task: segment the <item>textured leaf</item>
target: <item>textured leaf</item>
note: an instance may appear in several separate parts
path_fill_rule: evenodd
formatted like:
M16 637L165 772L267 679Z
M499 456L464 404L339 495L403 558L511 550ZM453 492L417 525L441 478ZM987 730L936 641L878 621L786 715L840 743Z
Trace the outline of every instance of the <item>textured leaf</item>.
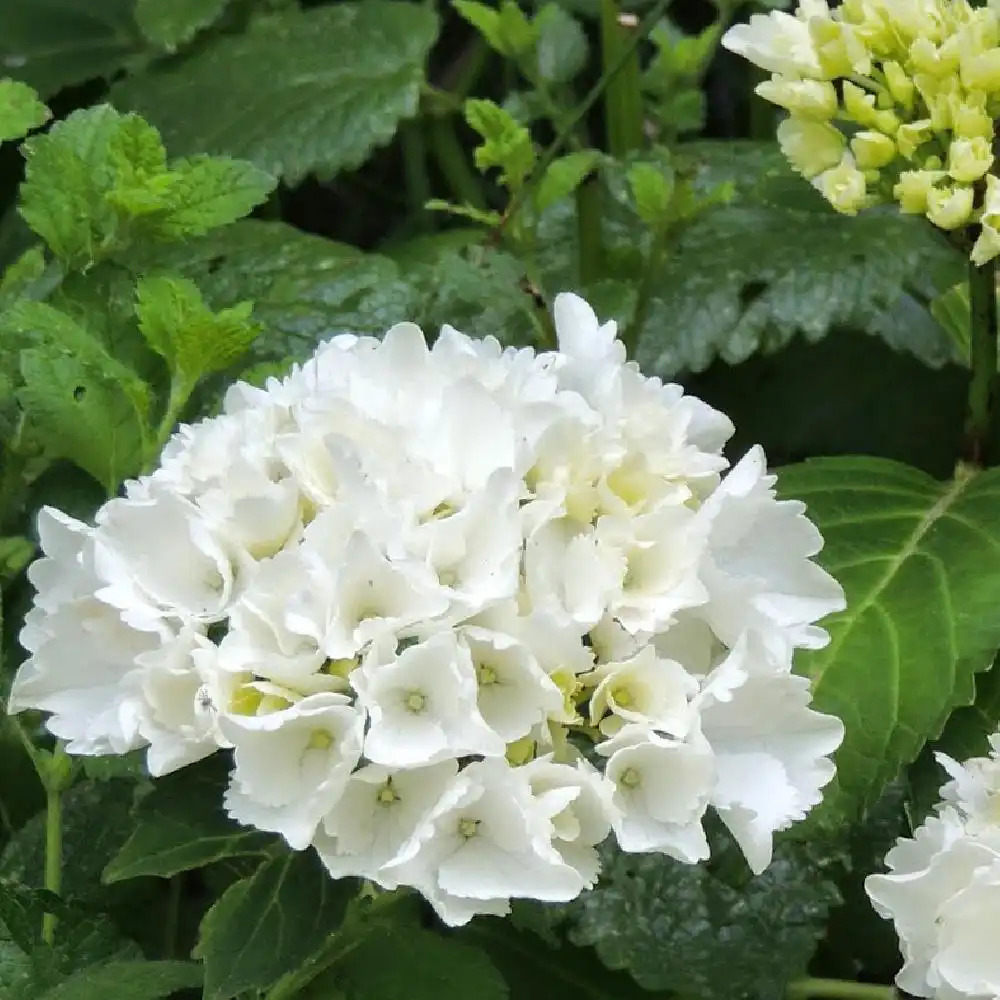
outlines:
M7 79L0 79L0 142L19 139L33 129L41 126L51 117L47 107L39 101L36 92L30 87L18 81Z
M103 878L106 883L143 876L171 876L183 871L201 867L228 857L262 855L274 844L274 838L261 832L239 826L227 816L222 806L224 789L228 778L228 762L220 755L157 780L151 793L144 797L135 810L135 826L128 839L104 870Z
M479 947L417 927L397 926L368 935L334 967L331 978L347 1000L438 1000L445 995L456 1000L506 1000L508 993L506 984L486 953Z
M28 249L6 268L0 281L0 310L6 309L19 297L24 294L43 277L46 267L45 256L43 248L37 245Z
M783 997L788 981L804 972L824 929L829 908L838 900L836 888L824 877L824 858L811 848L789 843L779 844L768 870L737 888L727 882L718 869L745 867L735 845L729 840L721 850L713 849L713 866L693 866L655 855L628 856L617 853L605 869L599 886L570 908L574 923L569 936L577 944L594 946L600 959L611 969L625 969L647 990L673 990L684 996L728 1000L734 996L773 1000Z
M266 331L251 348L251 357L259 361L292 359L305 360L320 341L342 332L381 334L393 323L413 317L416 296L410 284L404 283L396 265L384 257L303 233L281 223L246 221L175 249L160 250L150 262L137 261L141 271L148 267L179 272L195 281L213 308L229 307L247 299L254 301L254 317Z
M156 1000L183 988L199 986L201 982L201 971L197 963L170 961L145 962L134 961L108 963L83 969L44 993L39 1000L151 1000Z
M902 765L913 761L926 741L937 736L953 708L973 701L973 674L991 664L1000 640L1000 573L991 557L1000 551L1000 470L976 474L963 469L953 482L939 482L916 470L893 462L869 458L824 458L783 469L778 481L783 495L803 499L826 541L818 560L844 585L848 609L823 621L832 638L826 649L801 653L796 665L813 680L815 708L841 717L847 733L836 758L838 770L819 810L822 817L853 816L872 803Z
M133 17L133 0L4 0L1 15L3 30L0 36L0 65L13 76L28 83L47 97L69 84L79 83L95 77L108 76L141 51L144 46Z
M168 50L173 50L191 40L198 32L214 23L222 14L230 0L137 0L135 8L135 19L143 35L150 41Z
M329 174L359 166L374 147L390 141L400 120L416 113L426 56L437 35L437 19L429 7L410 3L370 0L362 4L344 3L303 11L289 10L274 18L258 20L245 35L226 36L189 58L155 69L113 87L116 106L138 110L161 129L168 147L176 154L215 153L241 157L293 184L312 171ZM234 115L219 114L220 107L243 109Z
M249 989L266 990L284 975L306 963L324 944L339 925L356 888L354 880L332 880L312 850L287 854L264 863L254 874L231 885L203 918L195 956L205 962L205 1000L225 1000Z
M48 899L49 894L41 890L36 890L10 879L0 878L0 927L5 927L11 940L26 952L30 952L39 940L42 918L56 898Z
M258 327L251 322L252 304L247 302L214 313L205 305L198 287L188 279L165 276L152 276L140 280L137 290L137 307L140 329L153 350L165 359L172 372L186 385L193 386L201 376L222 370L238 360L246 351L258 333Z
M549 165L539 183L535 196L536 207L539 211L543 211L561 199L567 197L575 191L597 164L601 154L595 150L581 150L558 158Z

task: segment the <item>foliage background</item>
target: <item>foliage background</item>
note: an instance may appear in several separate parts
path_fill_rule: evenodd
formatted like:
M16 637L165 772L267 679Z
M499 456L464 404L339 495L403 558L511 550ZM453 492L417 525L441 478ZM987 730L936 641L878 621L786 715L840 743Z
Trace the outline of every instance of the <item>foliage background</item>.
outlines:
M51 263L17 292L55 306L101 335L126 364L135 326L134 276L163 268L196 281L212 311L252 301L262 332L240 360L202 379L183 416L211 412L219 386L308 356L318 339L340 330L381 333L392 321L411 317L431 332L442 322L511 343L545 344L547 307L563 289L579 290L617 319L645 372L677 380L734 418L736 454L761 441L776 467L819 457L870 456L796 466L784 472L783 490L806 499L828 539L825 563L840 577L855 609L834 625L834 651L802 665L817 678L817 700L849 724L839 782L819 816L781 840L774 865L752 880L734 846L718 830L712 863L693 869L658 857L609 856L602 886L566 908L519 905L511 922L483 918L461 932L443 932L413 900L355 900L356 886L330 883L311 856L288 856L269 837L236 829L217 811L223 774L214 761L149 786L137 761L88 761L62 777L64 877L60 902L39 888L45 883L45 786L11 722L0 718L0 995L5 1000L210 996L767 999L806 989L804 975L889 983L899 962L891 929L871 913L860 885L892 841L926 811L938 778L925 741L938 737L953 707L973 700L973 673L989 666L1000 640L1000 581L978 574L983 545L1000 546L990 475L939 483L952 476L967 380L961 324L946 293L964 277L962 257L918 220L875 211L856 220L836 216L810 187L789 173L772 142L775 118L752 94L752 70L717 47L719 26L759 8L720 2L676 0L653 11L656 32L630 50L631 39L651 7L619 9L609 0L527 5L484 39L472 24L478 15L447 6L393 0L0 0L0 71L38 89L57 117L107 101L122 112L137 111L159 130L172 158L211 154L241 157L277 179L277 186L245 221L167 245L141 241L83 273ZM4 679L22 657L16 637L30 594L23 565L33 555L32 515L43 502L87 517L129 469L104 480L79 455L47 448L26 462L13 446L11 422L0 458ZM462 102L470 96L500 103L527 125L540 155L558 139L584 157L549 175L548 201L500 183L491 163L510 175L524 141L504 123L490 145L467 123ZM15 143L0 148L0 266L9 267L38 241L15 208L25 162ZM957 711L939 744L962 754L981 750L983 735L996 726L999 694L991 673L981 674L975 705ZM10 371L0 371L0 415L25 406ZM58 914L58 934L51 948L37 938L41 912ZM0 335L12 338L11 303L0 298ZM427 208L434 201L467 207L463 214ZM929 583L921 574L931 565L942 579Z

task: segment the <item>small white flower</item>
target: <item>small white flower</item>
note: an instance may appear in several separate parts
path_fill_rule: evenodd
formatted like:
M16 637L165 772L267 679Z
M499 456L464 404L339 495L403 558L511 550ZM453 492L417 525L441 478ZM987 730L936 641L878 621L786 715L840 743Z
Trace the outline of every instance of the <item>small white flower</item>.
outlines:
M723 46L765 70L795 78L823 79L824 75L806 22L781 11L773 11L768 14L753 14L748 23L735 25L726 32L722 39Z
M444 632L405 649L397 656L384 661L377 653L350 675L350 681L371 720L363 751L371 762L395 768L427 764L447 758L471 755L503 756L506 742L485 722L478 706L479 688L474 664L468 646L458 642L453 632Z
M279 710L259 715L221 714L218 727L235 749L235 766L224 802L229 813L236 821L282 835L294 850L307 848L323 818L340 799L351 773L360 758L365 716L344 695L320 692Z

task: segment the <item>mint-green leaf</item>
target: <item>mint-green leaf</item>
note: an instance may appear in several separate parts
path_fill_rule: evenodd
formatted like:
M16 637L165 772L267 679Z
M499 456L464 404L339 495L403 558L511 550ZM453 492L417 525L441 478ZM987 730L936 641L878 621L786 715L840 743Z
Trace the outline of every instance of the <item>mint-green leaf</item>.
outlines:
M453 6L460 16L475 28L489 45L500 54L516 59L530 51L536 43L538 32L513 0L500 0L499 6L492 6L473 0L453 0Z
M158 229L166 238L179 239L203 234L211 229L224 226L241 218L265 201L276 185L275 178L247 162L226 157L195 156L189 159L181 159L171 164L172 182L166 193L166 215L158 223Z
M136 0L135 18L144 36L153 43L171 51L188 42L200 31L214 23L223 12L230 0Z
M200 377L226 368L244 354L257 335L259 328L251 321L252 305L247 301L214 314L205 304L197 285L189 279L170 276L153 276L140 279L137 289L137 312L141 331L152 349L165 359L172 373L189 386L193 386Z
M24 81L48 97L68 85L112 74L143 50L144 45L133 18L133 0L4 0L0 22L0 63L12 76Z
M938 735L953 708L973 701L973 674L991 664L1000 639L1000 483L1000 471L961 472L956 481L941 483L914 469L890 461L871 458L825 458L782 469L778 485L784 496L802 499L826 541L818 560L844 585L848 609L824 621L832 640L825 649L799 653L796 666L813 680L815 708L841 717L846 727L845 741L836 756L837 778L825 792L820 817L852 817L871 804L902 766L915 758L926 741Z
M0 583L5 583L24 569L34 556L35 550L35 544L27 538L15 536L0 537Z
M135 810L135 826L128 839L105 869L102 877L106 883L144 876L167 877L230 857L262 855L273 845L274 838L255 830L241 827L227 816L222 805L225 787L228 780L228 761L218 756L157 780L151 793L144 797Z
M539 183L535 195L535 203L538 211L544 211L558 201L571 195L587 177L601 159L601 154L595 150L579 150L556 159L548 166Z
M265 990L287 973L300 967L319 951L340 925L349 902L357 890L354 880L333 881L313 851L288 853L265 863L254 874L233 884L209 910L202 922L195 956L205 961L205 1000L226 1000L250 989Z
M82 969L43 994L39 1000L128 1000L157 1000L183 988L195 987L201 984L201 969L196 963L175 961L127 962L113 962Z
M0 310L6 308L42 278L46 268L45 253L41 246L36 245L30 248L8 266L0 279Z
M536 155L530 134L527 128L519 123L506 111L492 101L481 99L471 99L465 102L464 111L466 122L481 136L482 142L474 151L474 161L479 170L484 172L492 168L499 168L499 182L515 191L521 187L536 163Z
M439 1000L446 996L461 1000L506 1000L508 992L505 982L485 951L475 945L413 926L398 926L375 932L366 938L332 969L331 981L345 991L348 998L364 998L368 1000Z
M0 142L19 139L32 130L44 124L51 116L49 110L39 99L34 89L19 81L7 79L0 79Z
M437 36L437 19L430 7L411 3L370 0L364 3L342 3L301 11L293 8L254 22L247 34L224 36L194 55L128 79L111 90L117 106L140 111L161 130L169 150L176 154L214 153L240 157L294 184L313 171L328 175L361 165L373 148L390 141L400 120L416 114L426 57ZM242 114L220 114L220 108L244 109Z
M579 945L592 945L607 968L625 970L646 990L668 990L684 997L723 1000L739 997L781 1000L791 979L803 975L824 930L830 908L839 900L836 888L828 879L830 860L812 846L780 842L770 865L762 875L750 879L738 847L728 838L713 847L713 866L686 864L658 855L630 856L614 852L597 888L570 905L570 940Z
M639 217L646 225L654 229L661 229L670 221L671 207L674 191L674 178L670 172L658 165L648 162L637 162L628 169L627 178Z

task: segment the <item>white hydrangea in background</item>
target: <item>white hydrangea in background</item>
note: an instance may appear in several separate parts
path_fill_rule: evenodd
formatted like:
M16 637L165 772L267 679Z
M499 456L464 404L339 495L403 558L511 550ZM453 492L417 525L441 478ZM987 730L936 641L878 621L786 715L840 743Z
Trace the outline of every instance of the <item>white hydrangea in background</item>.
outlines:
M414 324L395 325L382 339L337 335L284 380L230 389L222 415L179 430L165 449L160 467L101 508L92 527L47 508L38 517L43 557L29 571L38 594L21 636L30 656L16 676L9 709L48 711L48 727L75 754L117 754L146 746L149 771L160 776L220 750L232 751L233 772L224 804L236 821L280 834L295 850L314 846L333 876L358 875L385 887L415 886L451 925L481 913L504 914L513 896L565 902L596 882L599 844L612 832L624 850L662 852L692 864L708 857L704 813L716 808L758 873L770 862L773 834L805 816L835 771L830 756L843 738L841 722L809 709L809 683L791 673L793 651L827 641L816 621L844 606L840 586L811 561L823 541L797 501L778 501L760 449L753 449L729 472L721 452L734 427L723 414L628 364L613 323L601 324L583 299L563 294L554 305L559 351L515 350L444 327L431 349Z
M905 963L895 980L901 989L915 996L956 1000L962 998L990 998L1000 996L1000 957L996 937L1000 921L1000 733L990 738L990 756L971 759L961 764L942 754L936 756L951 779L941 789L941 800L934 813L916 830L912 839L900 839L884 858L889 873L870 875L864 884L878 914L894 921Z

